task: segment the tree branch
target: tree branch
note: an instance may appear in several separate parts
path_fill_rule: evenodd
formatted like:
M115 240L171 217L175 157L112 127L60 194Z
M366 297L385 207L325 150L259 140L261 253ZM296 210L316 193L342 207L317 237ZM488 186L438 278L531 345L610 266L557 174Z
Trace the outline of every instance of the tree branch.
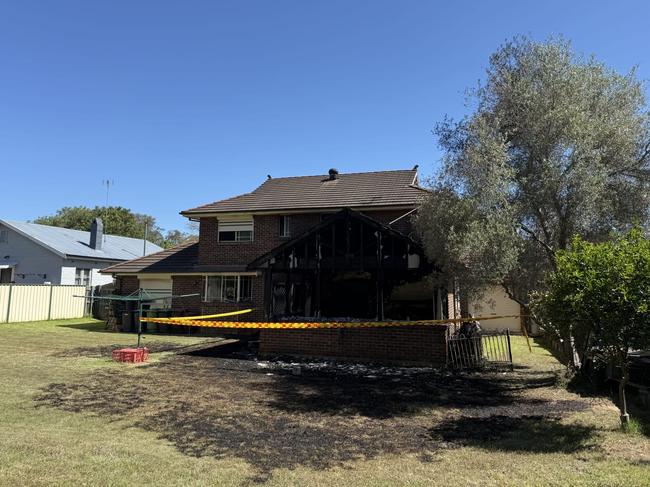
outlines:
M540 239L535 233L535 232L522 223L520 223L520 228L529 235L537 242L544 247L548 254L551 260L552 265L555 267L555 252L553 248L546 242Z

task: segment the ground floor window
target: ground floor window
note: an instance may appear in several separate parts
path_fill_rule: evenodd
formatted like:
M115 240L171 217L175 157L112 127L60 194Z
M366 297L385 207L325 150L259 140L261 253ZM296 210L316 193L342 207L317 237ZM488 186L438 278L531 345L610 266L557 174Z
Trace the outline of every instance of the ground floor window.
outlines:
M82 285L86 286L90 285L90 281L91 269L84 269L76 268L75 273L75 285Z
M231 276L208 276L205 278L204 301L208 302L212 301L231 302L244 302L252 300L252 276L245 276L233 275Z

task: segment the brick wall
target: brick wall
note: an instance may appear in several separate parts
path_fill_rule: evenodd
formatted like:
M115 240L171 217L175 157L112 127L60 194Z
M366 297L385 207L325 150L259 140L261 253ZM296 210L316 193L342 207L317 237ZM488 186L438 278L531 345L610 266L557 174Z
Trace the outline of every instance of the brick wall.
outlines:
M187 315L196 315L201 314L201 297L203 289L203 278L200 276L193 276L177 275L172 277L172 294L177 295L199 293L199 296L183 298L178 298L172 299L172 310L174 316Z
M199 263L203 265L219 265L248 264L253 260L285 242L289 238L283 238L279 236L280 227L278 215L254 216L254 240L250 242L218 242L218 222L216 218L202 218L200 225L199 256ZM291 215L291 232L293 236L299 235L320 222L320 215L316 214Z
M282 330L260 330L260 356L287 355L315 357L326 357L394 363L411 365L422 364L441 366L446 364L446 343L447 325L432 326L381 328L366 328L303 330L288 329Z
M139 279L135 276L117 276L116 279L116 287L115 285L116 294L121 295L127 295L133 293L139 289Z
M200 224L199 255L199 263L203 265L220 265L247 264L256 258L270 251L288 239L279 236L279 215L260 215L254 217L254 240L250 242L218 242L218 218L202 218ZM292 237L298 236L318 224L321 220L321 214L298 214L291 216L290 228ZM367 215L385 224L390 222L403 215L408 210L381 210L365 212ZM394 224L393 228L408 235L412 233L411 217L407 216Z
M400 217L410 210L378 210L380 211L364 212L364 213L382 223L387 225L392 221ZM390 226L394 229L417 240L412 223L412 214L402 218Z

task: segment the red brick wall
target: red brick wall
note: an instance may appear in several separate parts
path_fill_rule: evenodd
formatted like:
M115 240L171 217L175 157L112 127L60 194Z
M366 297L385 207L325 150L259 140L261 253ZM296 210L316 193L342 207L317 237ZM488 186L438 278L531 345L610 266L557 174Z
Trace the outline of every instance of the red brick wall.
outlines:
M387 225L392 221L402 216L410 210L378 210L380 211L364 212L364 213L382 223ZM402 218L390 226L394 229L417 240L412 223L413 212L411 214Z
M139 279L135 276L118 276L116 279L116 294L123 295L127 295L133 293L139 289Z
M279 215L265 215L261 216L254 216L254 240L250 242L218 242L218 220L214 218L202 218L200 225L199 256L199 263L205 265L215 265L246 264L276 247L288 239L279 237ZM291 215L291 231L293 236L299 235L319 222L321 217L317 214Z
M199 255L199 264L206 265L220 265L247 264L256 258L273 249L287 240L279 236L279 215L262 215L254 217L254 240L250 242L218 242L218 218L202 218L200 224ZM291 233L293 237L298 236L319 223L321 219L320 214L291 214ZM381 210L365 212L370 216L385 224L405 214L408 210ZM408 235L412 233L411 216L409 215L394 224L393 228Z
M280 330L260 330L260 356L286 355L341 358L404 364L423 364L441 366L446 363L446 325L432 326L381 328L364 328L305 330L288 329Z
M202 284L204 279L200 276L191 276L177 275L172 277L172 295L200 293L197 297L178 298L172 299L172 310L174 316L183 315L198 315L201 311L201 297L203 290Z

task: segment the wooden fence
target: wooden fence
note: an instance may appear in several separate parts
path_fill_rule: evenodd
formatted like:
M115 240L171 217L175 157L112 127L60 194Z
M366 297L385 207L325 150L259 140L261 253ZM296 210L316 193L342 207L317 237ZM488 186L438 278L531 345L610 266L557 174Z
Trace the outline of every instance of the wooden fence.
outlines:
M75 296L84 296L87 289L83 286L42 285L1 284L0 289L0 323L23 322L56 319L63 319L83 317L86 313L86 300Z

